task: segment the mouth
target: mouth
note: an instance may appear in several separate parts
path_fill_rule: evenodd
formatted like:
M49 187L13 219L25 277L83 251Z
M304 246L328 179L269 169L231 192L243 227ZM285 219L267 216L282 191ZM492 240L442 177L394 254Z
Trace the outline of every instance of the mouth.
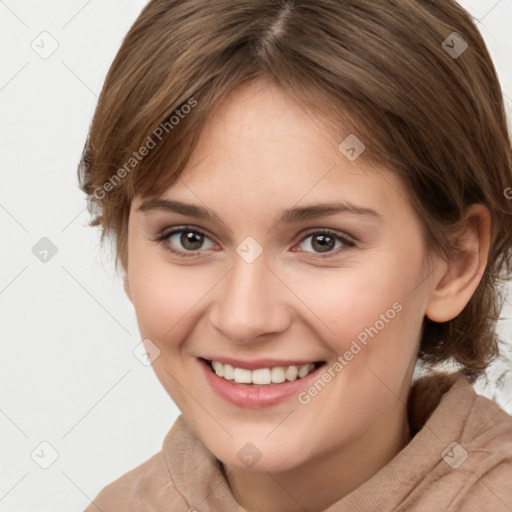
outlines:
M197 360L210 387L220 398L229 403L238 407L255 409L275 405L298 396L303 389L311 385L318 378L323 368L327 365L327 361L317 361L311 362L292 360L283 361L271 360L265 360L245 362L224 358L222 362L217 360L198 357Z
M208 365L211 371L221 378L232 383L254 387L274 386L283 383L296 381L304 378L317 369L326 364L326 361L317 361L309 363L293 364L272 365L250 369L235 365L207 359L200 358L204 363Z

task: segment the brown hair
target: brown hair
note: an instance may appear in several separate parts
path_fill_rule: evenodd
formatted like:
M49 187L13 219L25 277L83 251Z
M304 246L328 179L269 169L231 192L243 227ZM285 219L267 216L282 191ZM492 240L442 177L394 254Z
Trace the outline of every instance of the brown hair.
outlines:
M456 249L453 236L460 227L467 205L484 203L491 211L491 243L487 268L474 295L459 316L449 322L435 323L426 318L419 356L427 368L454 358L470 381L476 379L499 353L495 327L503 300L498 281L511 272L512 204L505 191L512 185L512 152L500 86L488 51L469 14L453 0L247 0L241 3L230 0L152 0L144 9L125 38L107 76L90 129L79 169L80 188L87 194L92 223L116 243L116 264L127 262L127 227L131 201L137 193L144 197L158 195L175 182L186 165L209 115L240 84L259 78L273 80L309 110L327 122L341 142L350 132L356 135L367 147L360 157L366 163L384 165L398 174L409 191L411 203L421 220L425 242L429 250L446 255Z

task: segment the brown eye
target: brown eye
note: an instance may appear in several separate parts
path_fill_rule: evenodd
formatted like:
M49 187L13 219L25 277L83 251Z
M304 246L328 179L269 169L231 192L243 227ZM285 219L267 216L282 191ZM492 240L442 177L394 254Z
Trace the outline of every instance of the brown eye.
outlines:
M167 250L176 255L186 257L195 257L200 256L201 251L211 249L215 247L215 245L206 234L198 230L184 227L174 229L161 235L157 240L162 243Z
M190 231L183 231L180 236L179 239L180 242L185 249L192 251L200 249L203 242L204 237L202 234Z
M319 230L309 234L301 240L302 249L301 250L305 252L316 254L329 253L326 255L336 254L344 250L355 246L354 242L337 233L326 230Z
M332 236L328 235L321 234L313 235L311 246L319 252L326 252L334 248L336 240Z

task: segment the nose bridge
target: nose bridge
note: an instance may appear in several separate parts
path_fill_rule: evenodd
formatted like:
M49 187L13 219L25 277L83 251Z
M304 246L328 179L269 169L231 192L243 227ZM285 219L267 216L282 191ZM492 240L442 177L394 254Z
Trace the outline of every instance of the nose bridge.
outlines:
M237 254L234 258L232 269L223 281L217 296L211 317L213 325L232 341L237 342L249 341L260 335L285 329L288 321L282 298L279 281L267 266L267 260L262 255L251 261Z

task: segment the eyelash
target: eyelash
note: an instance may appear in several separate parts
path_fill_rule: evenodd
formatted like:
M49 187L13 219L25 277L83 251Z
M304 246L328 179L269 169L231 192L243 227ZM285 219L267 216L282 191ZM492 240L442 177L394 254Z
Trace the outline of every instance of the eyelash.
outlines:
M205 237L210 238L208 234L201 230L201 229L189 226L182 226L169 231L164 231L160 233L154 241L162 244L166 250L179 257L188 258L197 258L201 256L200 249L194 252L190 251L186 251L184 252L175 250L167 243L170 237L178 233L189 232L201 235ZM351 249L355 247L355 242L347 237L341 235L335 231L328 229L316 229L305 234L303 238L299 242L299 244L311 236L319 234L327 234L343 244L343 247L337 249L327 253L311 253L307 251L302 251L308 254L314 254L317 256L307 256L310 257L319 257L323 259L334 256Z

